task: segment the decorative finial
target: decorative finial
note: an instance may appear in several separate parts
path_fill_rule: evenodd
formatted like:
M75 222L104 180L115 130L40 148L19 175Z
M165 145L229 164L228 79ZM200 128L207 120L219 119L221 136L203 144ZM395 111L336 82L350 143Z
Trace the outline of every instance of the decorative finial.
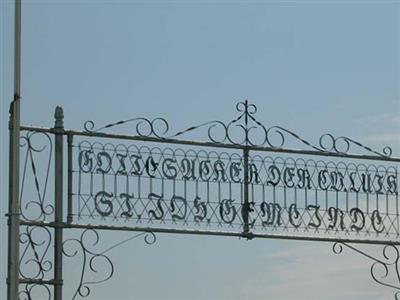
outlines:
M63 118L64 120L63 108L61 106L57 106L55 110L54 116L55 120L55 124L54 128L62 128L64 127Z

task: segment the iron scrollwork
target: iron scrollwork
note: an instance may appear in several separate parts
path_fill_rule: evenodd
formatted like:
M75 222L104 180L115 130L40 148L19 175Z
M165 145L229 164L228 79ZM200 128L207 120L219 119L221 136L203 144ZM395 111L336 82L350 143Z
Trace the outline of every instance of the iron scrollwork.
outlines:
M19 292L19 300L31 300L35 299L50 300L52 299L51 287L45 284L41 284L36 283L32 284L23 284L22 287Z
M48 189L48 185L51 162L53 151L53 146L51 138L49 134L41 132L36 132L32 131L25 134L27 135L21 136L20 145L21 149L26 149L25 154L20 156L23 158L22 163L22 177L20 197L21 201L21 215L23 219L31 221L44 221L46 218L54 213L54 206L46 201L46 197ZM30 194L29 200L25 201L24 195L28 193ZM32 177L28 175L31 171L34 182L30 183L29 180ZM27 190L31 187L30 184L32 184L33 191Z
M110 247L103 251L98 252L90 248L98 245L100 238L98 232L93 229L85 229L79 238L74 238L68 239L63 242L63 254L68 258L73 258L81 254L82 264L82 269L80 273L79 283L72 298L74 300L80 297L83 298L88 297L91 293L91 286L93 285L102 283L108 281L114 275L114 264L106 253L115 248L131 240L144 235L144 242L149 245L156 243L156 235L152 232L143 232L122 241ZM106 270L105 274L101 279L95 280L91 280L87 279L88 272L94 274Z
M102 127L96 128L95 123L91 120L89 120L84 123L84 128L86 132L100 132L103 130L128 123L135 123L135 130L136 134L143 137L147 137L154 136L160 138L165 137L165 136L169 130L169 125L167 121L163 118L156 118L152 120L145 118L132 118L130 119L124 120L113 123L108 124Z
M345 157L356 147L376 157L391 158L392 152L391 147L384 147L382 151L377 151L350 138L342 136L336 137L329 133L322 135L317 143L311 143L294 132L280 126L267 127L256 119L257 107L246 100L235 105L239 116L227 123L217 120L206 122L171 134L168 122L163 118L133 118L97 127L93 121L84 122L85 136L127 124L134 124L134 135L138 137L150 137L157 141L180 143L179 138L198 131L206 131L208 144L236 145L235 150L223 152L189 149L149 147L145 145L131 145L84 141L79 144L78 169L70 171L78 176L78 192L72 195L79 198L77 217L95 217L130 220L152 224L170 222L175 225L212 226L247 227L264 232L309 232L333 234L377 235L383 233L387 236L399 235L399 228L394 226L395 216L388 214L389 200L398 196L397 169L391 167L339 162L333 162L254 155L246 155L250 163L236 150L259 150L251 147L266 147L280 152L292 140L311 150L313 154L330 153ZM51 135L45 132L28 131L21 139L20 147L26 150L22 164L23 174L21 185L21 216L26 221L46 221L54 212L54 206L46 201L47 191L53 148ZM145 244L155 244L156 236L151 232L143 232L120 242L102 251L92 250L100 243L99 233L89 225L78 238L71 238L64 241L62 251L66 258L82 258L82 267L73 299L89 297L92 286L110 280L114 273L114 265L107 252L124 243L143 235ZM20 265L29 267L30 275L20 268L20 277L33 281L21 284L20 299L32 299L32 294L42 293L41 299L51 299L51 292L48 284L41 283L54 268L49 256L52 234L47 227L29 226L20 236L20 242L23 247ZM379 259L363 252L345 243L334 243L333 252L339 254L347 247L373 260L370 272L372 277L377 283L397 290L395 298L400 300L399 250L393 245L386 245L383 250L383 259ZM386 197L386 210L370 206L370 193L378 203L379 197ZM362 192L366 196L367 210L359 204L359 196ZM397 285L387 281L391 269L394 269ZM242 189L251 188L251 199L245 199ZM315 204L309 204L307 195L315 193ZM22 202L28 191L36 197ZM328 203L328 195L336 196L336 203ZM356 202L349 200L349 193L356 193ZM346 200L346 207L338 205L340 199ZM38 137L45 141L44 146L38 146ZM141 192L141 186L146 184L149 188ZM89 182L89 189L80 188ZM91 279L95 273L102 277ZM231 188L235 183L241 189ZM209 197L217 190L216 197ZM33 180L28 188L29 178ZM117 192L117 186L124 189Z
M336 254L340 254L343 252L344 246L367 258L371 260L372 264L370 268L370 272L371 276L375 282L383 286L396 290L394 297L396 300L400 300L400 275L399 271L400 251L396 246L392 244L388 244L384 246L382 250L382 254L383 258L378 258L367 253L347 243L341 242L337 242L333 244L332 251ZM392 281L390 277L393 277Z
M50 231L47 227L33 226L26 226L25 231L20 234L20 244L23 245L19 265L21 266L19 271L21 278L28 279L43 280L48 273L54 268L51 260L49 257L49 250L52 240L52 235Z
M323 134L319 139L318 144L312 143L301 137L297 133L280 126L274 126L268 127L256 119L257 107L246 100L236 104L236 109L239 114L238 117L226 123L222 121L218 120L209 121L198 125L189 127L173 134L169 134L170 126L166 119L158 117L154 119L140 118L133 118L119 121L102 126L96 127L94 121L89 120L84 123L84 127L85 131L90 133L101 132L107 129L126 124L131 123L135 124L134 134L141 137L153 137L161 139L174 139L198 130L206 129L208 141L214 143L226 143L234 145L268 147L275 149L280 149L284 147L289 138L299 143L309 149L321 152L345 155L351 153L352 148L356 147L370 154L382 157L390 158L393 152L390 146L386 146L380 151L375 150L353 139L343 136L336 137L329 133Z
M74 294L72 299L77 299L78 296L83 297L88 297L91 292L90 285L104 282L108 280L113 276L114 270L114 266L110 258L103 254L94 251L89 249L90 246L96 246L99 241L99 236L96 230L89 229L85 229L82 233L79 239L69 239L64 241L63 246L63 253L66 257L70 258L78 256L78 253L81 253L82 257L82 267L79 284ZM101 261L105 262L109 269L108 273L103 277L105 278L95 281L87 280L85 276L87 272L91 272L95 273L99 271L97 264ZM71 251L69 244L75 244L75 250ZM91 234L93 239L90 243L90 236Z

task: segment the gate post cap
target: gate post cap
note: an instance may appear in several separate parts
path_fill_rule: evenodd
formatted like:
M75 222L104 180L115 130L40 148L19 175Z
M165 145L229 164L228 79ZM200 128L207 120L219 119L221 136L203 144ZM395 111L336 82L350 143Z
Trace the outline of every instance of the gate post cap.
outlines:
M61 106L57 106L55 110L54 116L55 120L55 127L53 128L63 128L64 126L63 120L64 118L63 108Z

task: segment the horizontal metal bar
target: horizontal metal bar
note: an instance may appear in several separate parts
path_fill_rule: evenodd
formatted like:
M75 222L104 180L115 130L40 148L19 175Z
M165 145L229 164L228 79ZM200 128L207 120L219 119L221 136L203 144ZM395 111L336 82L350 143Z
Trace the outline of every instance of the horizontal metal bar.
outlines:
M294 236L278 235L274 234L234 232L224 231L195 230L191 229L182 229L141 227L117 226L104 225L82 224L71 224L63 223L63 227L66 229L93 229L97 230L120 231L142 232L165 233L177 234L200 235L216 236L239 237L250 239L257 238L286 240L307 241L333 242L377 245L384 245L391 244L400 246L400 241L386 240L379 240L373 239L369 240L342 238L320 237ZM21 225L39 226L46 227L55 227L55 224L51 222L21 221Z
M28 278L20 278L19 281L20 284L30 284L47 285L55 285L55 281L53 280L34 279Z
M209 147L242 150L247 149L251 151L282 153L302 155L322 156L327 157L347 158L363 160L369 160L391 162L400 162L400 157L388 157L369 155L348 154L310 150L289 149L285 148L278 148L259 146L251 146L231 144L195 141L153 137L137 136L92 132L87 132L70 130L66 130L61 134L68 135L72 135L90 137L94 137L116 139L130 140L148 142L185 145L205 147ZM38 127L21 126L21 130L51 133L54 133L54 130L50 128Z

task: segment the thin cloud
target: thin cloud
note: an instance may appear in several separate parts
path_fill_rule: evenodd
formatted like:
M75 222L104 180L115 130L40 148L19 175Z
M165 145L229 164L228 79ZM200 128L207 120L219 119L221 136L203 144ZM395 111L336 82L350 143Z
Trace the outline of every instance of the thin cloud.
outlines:
M366 140L373 142L382 142L399 146L400 144L400 133L389 133L385 134L379 134L371 135L367 136Z
M400 101L396 101L394 106L391 111L385 112L380 114L364 116L353 120L354 124L358 127L362 127L364 132L366 133L362 139L367 143L374 144L370 146L382 147L382 144L395 148L392 150L398 151L400 148Z
M393 299L394 291L388 288L384 288L375 283L370 276L369 269L372 262L347 248L339 255L335 255L328 244L317 245L313 244L309 246L289 248L287 250L265 256L265 262L260 262L261 267L256 276L252 276L239 287L237 292L239 300L249 298L253 299L300 300L319 300L323 294L325 300L348 299L356 300L379 299Z
M392 111L393 112L386 112L381 114L364 116L365 117L355 119L354 122L361 125L368 127L380 125L384 124L385 126L390 125L400 126L400 118L399 114L400 112L400 108L397 108L397 113Z

